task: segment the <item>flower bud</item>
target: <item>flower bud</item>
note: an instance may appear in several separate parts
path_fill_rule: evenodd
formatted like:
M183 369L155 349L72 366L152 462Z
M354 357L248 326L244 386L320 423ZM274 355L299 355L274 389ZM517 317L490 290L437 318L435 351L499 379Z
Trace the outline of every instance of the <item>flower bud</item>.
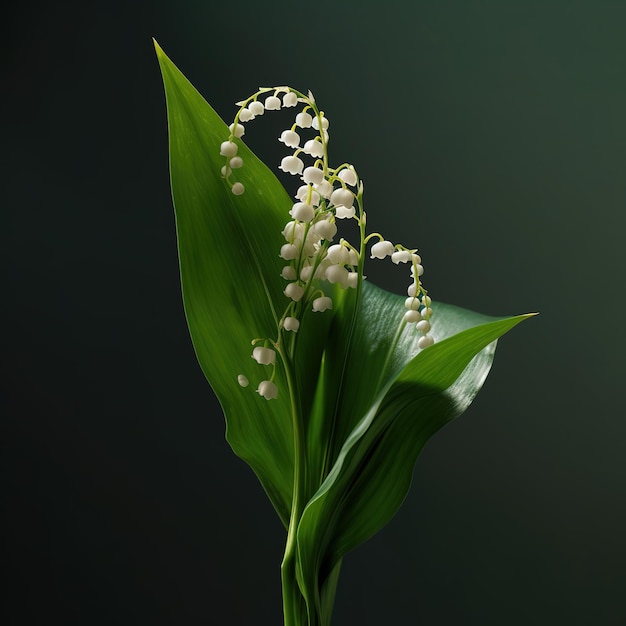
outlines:
M418 341L418 348L423 349L433 345L434 341L432 337L429 335L423 335Z
M220 155L228 157L232 157L236 155L238 148L237 144L233 142L229 141L221 142L220 151Z

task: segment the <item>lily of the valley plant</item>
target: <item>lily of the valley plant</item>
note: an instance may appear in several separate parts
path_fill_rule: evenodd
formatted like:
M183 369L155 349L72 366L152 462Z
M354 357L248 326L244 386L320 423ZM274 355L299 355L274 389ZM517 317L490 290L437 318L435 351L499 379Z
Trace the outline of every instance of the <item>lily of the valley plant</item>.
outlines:
M415 460L430 435L461 414L475 397L491 366L497 339L527 316L493 318L431 300L422 282L423 264L414 242L391 242L381 233L368 233L362 181L353 162L332 162L329 150L329 120L311 95L286 86L262 88L240 102L230 126L223 122L156 44L165 85L169 128L171 181L176 219L184 307L198 360L226 415L228 443L257 475L286 530L286 545L281 570L285 626L329 626L343 555L372 536L392 518L408 491ZM294 186L288 193L271 171L248 149L243 140L254 119L275 114L286 126L278 136L286 151L279 168L293 176ZM363 275L366 258L391 262L407 273L407 294L397 296L369 284Z

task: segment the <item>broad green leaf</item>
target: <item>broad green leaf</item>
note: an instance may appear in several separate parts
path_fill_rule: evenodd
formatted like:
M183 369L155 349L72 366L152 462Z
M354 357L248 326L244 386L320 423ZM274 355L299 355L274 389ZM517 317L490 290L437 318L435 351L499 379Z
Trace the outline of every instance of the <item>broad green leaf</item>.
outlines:
M298 528L299 570L300 584L308 602L316 605L324 623L331 618L324 607L327 590L326 579L341 562L343 556L383 527L395 513L405 497L409 487L416 458L428 438L442 426L462 413L471 402L482 385L491 366L495 350L495 340L526 317L496 319L437 302L432 331L437 343L425 351L417 351L415 331L407 327L397 336L405 299L368 285L364 292L360 313L349 350L348 363L356 365L346 369L334 419L337 451L330 454L333 463L323 483L306 508ZM333 328L334 343L330 338L330 345L340 345L339 338L349 330L340 324ZM325 382L338 379L339 359L335 367L328 367L325 372Z
M165 87L168 118L171 184L175 212L183 301L194 349L203 371L221 404L227 421L227 438L235 453L246 461L256 473L285 526L289 518L293 485L293 436L288 393L281 393L276 401L264 401L249 388L243 390L236 381L239 374L245 375L254 389L261 379L259 366L251 357L253 338L275 336L277 319L285 307L284 284L279 275L284 262L279 256L281 234L292 202L281 184L269 170L240 140L236 140L245 165L239 177L247 189L242 196L233 196L219 174L225 160L220 154L220 144L229 137L228 127L155 42ZM329 317L308 315L299 338L299 352L305 352L310 358L297 358L302 404L311 403L319 367L319 354L324 346ZM284 372L278 367L277 384L286 391Z

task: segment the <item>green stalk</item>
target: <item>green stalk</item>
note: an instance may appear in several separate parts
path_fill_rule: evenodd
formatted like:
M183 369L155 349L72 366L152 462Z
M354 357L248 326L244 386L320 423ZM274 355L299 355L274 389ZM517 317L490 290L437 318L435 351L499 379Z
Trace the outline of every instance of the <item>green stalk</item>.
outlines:
M306 445L299 404L296 394L291 361L281 348L280 354L283 360L290 397L294 443L294 472L292 504L285 550L281 568L284 622L284 626L307 626L303 620L306 616L305 603L296 580L297 538L297 530L304 506L304 491L306 482L306 459L305 455ZM309 618L308 623L313 624Z

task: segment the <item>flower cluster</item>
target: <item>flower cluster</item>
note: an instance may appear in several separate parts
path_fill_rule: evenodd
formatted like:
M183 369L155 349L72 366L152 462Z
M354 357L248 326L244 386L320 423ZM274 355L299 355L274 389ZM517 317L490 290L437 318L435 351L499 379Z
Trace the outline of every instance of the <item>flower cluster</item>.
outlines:
M394 264L411 263L411 281L402 322L414 324L421 335L417 346L422 349L434 343L430 332L431 301L420 280L423 270L418 252L387 241L378 232L365 237L365 214L362 201L363 185L353 166L346 162L333 169L328 162L329 122L323 111L319 110L311 93L307 95L288 87L263 88L245 100L236 104L240 107L230 128L230 137L220 145L220 153L227 160L221 172L234 195L245 193L244 185L236 179L235 171L244 166L236 140L245 136L244 124L268 111L301 106L292 125L281 133L279 140L292 151L282 159L279 169L302 179L289 214L291 218L281 232L284 241L278 254L285 262L281 275L286 282L284 289L287 303L278 325L276 339L254 339L252 356L258 364L272 367L272 375L258 384L257 393L269 400L277 397L278 389L275 383L276 352L282 355L284 333L297 333L305 310L309 307L314 312L323 312L333 307L332 300L321 287L321 280L336 285L343 289L358 288L362 280L365 246L372 237L380 239L371 248L371 258L383 259L389 256ZM359 246L355 247L344 238L333 244L338 231L337 220L356 221L360 235ZM239 385L248 386L247 377L239 375Z

